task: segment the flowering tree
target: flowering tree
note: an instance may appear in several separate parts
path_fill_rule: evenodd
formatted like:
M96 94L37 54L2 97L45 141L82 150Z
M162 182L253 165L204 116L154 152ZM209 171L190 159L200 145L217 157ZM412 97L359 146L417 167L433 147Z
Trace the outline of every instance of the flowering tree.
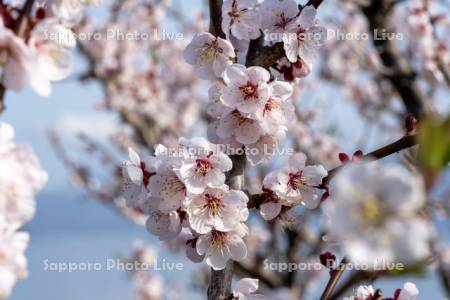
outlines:
M77 37L93 35L97 38L80 40L79 49L89 63L89 69L80 79L97 81L103 86L105 97L102 107L118 114L122 123L110 145L104 146L88 135L79 136L88 152L100 158L102 170L108 169L107 177L98 178L91 165L68 155L56 132L50 135L56 151L73 172L77 180L91 195L142 225L172 251L183 253L206 273L207 299L296 299L308 296L326 299L365 299L417 299L419 291L410 281L392 293L363 284L381 278L424 273L433 265L450 295L450 272L447 249L433 223L436 217L447 213L449 192L444 172L450 160L449 120L442 100L450 83L448 46L445 37L448 27L448 8L444 1L420 0L402 2L391 0L362 1L228 0L209 0L209 31L202 11L190 19L167 1L127 0L113 2L102 24L81 15L82 1L55 1L48 10L28 0L18 11L8 4L2 6L4 46L3 89L19 90L28 84L43 96L50 92L50 82L68 75L67 49L74 45L74 39L50 40L41 38L54 31L72 37L71 27ZM355 119L392 142L367 154L351 143L354 152L351 158L340 149L339 127L325 131L323 124L340 114L330 108L334 101L343 97L349 99L345 109L353 109ZM9 203L22 203L19 193L3 199L6 241L31 215L22 215L27 209ZM11 278L8 290L23 268L23 240L1 243L15 249L6 249L4 273ZM137 272L133 274L139 299L159 299L165 296L156 275ZM193 36L189 43L167 39L145 38L144 33L161 32L170 19L185 36ZM12 129L5 124L0 129L0 151L16 156L20 149L12 143ZM27 196L41 186L45 176L35 170L37 163L32 158L34 184ZM131 260L144 261L149 250L139 244ZM399 152L401 160L387 163L377 161ZM127 153L129 158L121 164L112 148ZM121 33L139 32L131 39L120 39ZM328 281L314 294L313 284L323 284L320 279ZM23 159L18 161L17 174L24 172ZM13 187L20 191L30 189L29 185ZM326 99L308 105L313 97ZM117 36L109 38L111 28ZM300 264L313 267L301 270Z

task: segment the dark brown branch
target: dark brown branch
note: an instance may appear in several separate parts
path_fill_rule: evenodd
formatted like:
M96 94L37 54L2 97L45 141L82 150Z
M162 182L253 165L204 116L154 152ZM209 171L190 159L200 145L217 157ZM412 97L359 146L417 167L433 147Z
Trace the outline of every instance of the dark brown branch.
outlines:
M225 269L218 271L211 269L210 281L207 293L208 296L208 300L219 300L228 299L231 295L231 285L233 273L234 263L231 259L227 263ZM246 165L246 155L235 155L230 157L233 164L233 168L226 175L226 184L232 189L239 190L243 189L244 173Z
M208 300L218 300L231 298L231 285L234 266L234 262L230 259L223 270L217 271L211 269L210 279L207 294ZM234 167L226 175L226 182L232 189L239 190L243 189L244 170L245 172L246 158L244 154L240 156L230 156ZM223 0L209 0L210 20L210 33L216 36L225 37L225 36L221 28L222 18L222 10Z
M370 159L374 159L378 160L386 157L393 154L417 145L417 135L409 135L403 137L397 141L376 150L363 156L363 158ZM333 169L328 172L328 176L323 180L323 185L326 185L329 181L336 173L338 171L343 167L341 166Z
M326 300L330 299L330 297L336 285L343 274L345 270L348 260L345 258L343 258L337 269L331 272L329 281L328 282L325 289L322 294L320 298L320 300Z
M3 113L6 107L4 103L4 99L6 91L6 90L3 84L0 84L0 114Z
M363 158L368 159L373 159L378 160L393 154L412 147L417 145L417 135L409 135L403 137L397 141L374 151L363 156ZM260 204L262 204L266 198L268 194L262 193L260 194L250 195L250 200L248 204L248 208L258 208ZM328 185L329 181L336 173L336 172L342 168L342 165L333 169L328 172L328 176L323 179L322 186L325 187Z
M390 72L384 76L389 80L400 96L408 112L412 113L415 117L419 118L424 115L427 99L420 89L417 82L415 73L405 57L398 52L394 41L387 39L373 39L376 49L381 60L385 67ZM394 0L372 0L369 5L361 8L368 21L371 33L376 31L380 32L389 28L390 20L393 12L393 8L398 1Z
M222 38L225 38L225 34L223 32L221 27L222 19L222 9L223 1L221 0L209 0L210 25L209 28L210 33L214 35L214 36L218 36Z

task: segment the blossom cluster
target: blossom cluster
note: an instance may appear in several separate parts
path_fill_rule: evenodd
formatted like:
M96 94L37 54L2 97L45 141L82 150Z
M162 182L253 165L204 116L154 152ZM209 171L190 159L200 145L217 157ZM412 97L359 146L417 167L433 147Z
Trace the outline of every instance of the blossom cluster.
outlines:
M0 276L2 279L0 283L0 298L8 298L15 283L18 279L22 279L27 276L26 259L24 252L27 247L29 239L29 234L18 230L33 217L35 210L35 195L47 181L47 174L42 169L31 148L23 145L18 145L14 143L14 129L8 124L0 122Z
M319 204L320 199L317 190L328 173L322 165L316 165L306 166L306 155L299 153L290 157L289 160L281 170L269 173L264 179L263 184L263 190L269 195L261 206L261 215L266 220L271 220L275 218L285 209L293 206L301 204L310 209L316 208Z
M293 86L287 82L273 78L286 78L286 68L294 71L290 64L296 64L295 74L302 78L308 75L317 52L323 41L318 35L323 38L324 28L317 25L315 8L309 5L300 9L294 0L280 1L264 1L261 5L256 1L233 1L224 1L222 13L222 29L227 39L205 32L196 35L184 51L185 60L193 66L196 74L199 78L212 80L213 84L209 92L210 103L206 111L213 120L208 129L208 137L211 142L230 146L235 149L245 148L248 160L253 164L268 161L284 138L289 125L295 118L295 108L291 100L293 93ZM260 37L263 31L268 44L282 41L285 54L283 71L270 70L257 66L245 67L241 55L248 49L249 41ZM304 71L297 73L297 68ZM273 37L279 35L279 40Z
M186 253L189 258L197 262L205 259L208 264L215 269L223 269L230 258L234 260L241 260L246 257L247 249L242 239L247 233L247 228L244 222L248 219L247 195L241 191L230 189L225 183L225 172L232 169L232 161L227 155L216 150L209 142L201 138L189 140L181 138L177 150L173 151L161 145L156 147L154 156L142 160L133 150L129 150L130 160L124 164L123 173L126 182L124 191L129 206L140 208L149 216L146 225L149 232L157 236L164 241L174 239L179 236L182 231L188 231L192 237L186 242Z
M175 143L180 135L186 135L191 132L193 126L199 126L202 105L207 99L200 81L183 59L184 42L153 38L143 39L129 39L123 41L116 37L110 37L109 32L129 33L134 31L151 34L166 31L165 19L171 17L170 0L127 0L121 2L107 20L99 24L97 19L89 18L75 29L78 36L92 36L92 38L80 39L79 43L83 53L91 63L90 67L83 79L96 79L103 85L105 94L101 106L107 109L119 111L124 117L124 122L128 121L128 115L135 122L129 121L137 130L149 131L143 127L151 123L151 135L147 132L142 135L153 137L145 141L150 145L158 143L170 144ZM188 35L193 30L198 31L193 25L185 26L183 18L175 18L175 22L183 31L183 35ZM124 130L118 134L129 139L135 138Z
M245 1L239 0L228 0L224 2L222 9L222 29L228 39L240 41L253 40L259 38L263 33L268 43L282 42L289 64L295 65L295 68L302 68L302 64L309 72L316 56L317 49L323 44L325 37L325 28L317 25L316 16L316 9L312 6L301 7L293 0L279 0L271 1L267 0L261 3L256 0ZM304 77L304 74L299 77Z
M413 300L417 299L419 292L415 284L410 282L406 282L402 288L397 289L394 293L393 297L387 298L379 298L382 299L405 300ZM344 297L343 300L369 300L373 299L376 295L376 290L370 285L368 286L359 286L356 290L354 296L348 297Z
M14 12L19 11L21 7L15 7L14 2L10 4L0 3L1 14L0 25L0 50L3 58L0 63L2 68L1 81L5 88L19 91L30 85L40 96L48 96L51 92L51 83L65 78L69 75L72 66L70 50L74 48L76 44L71 28L81 21L84 6L90 4L98 4L98 0L91 1L79 0L56 0L47 1L43 4L36 3L33 8L33 16L22 15L17 17Z

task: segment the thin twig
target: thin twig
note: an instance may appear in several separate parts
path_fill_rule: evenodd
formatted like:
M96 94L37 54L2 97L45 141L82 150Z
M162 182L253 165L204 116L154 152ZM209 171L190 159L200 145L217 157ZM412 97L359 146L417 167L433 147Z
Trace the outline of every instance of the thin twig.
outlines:
M328 300L330 297L336 285L343 274L345 270L346 266L348 262L347 258L343 258L337 269L332 271L328 282L327 285L320 298L320 300Z
M363 158L368 159L373 159L378 160L393 154L412 147L417 145L417 135L409 135L403 137L395 142L383 147L378 149L363 156ZM267 197L266 193L250 195L250 200L248 204L248 208L258 208L260 204L264 202ZM333 169L328 172L328 176L323 179L321 187L326 187L331 179L343 166L342 165Z

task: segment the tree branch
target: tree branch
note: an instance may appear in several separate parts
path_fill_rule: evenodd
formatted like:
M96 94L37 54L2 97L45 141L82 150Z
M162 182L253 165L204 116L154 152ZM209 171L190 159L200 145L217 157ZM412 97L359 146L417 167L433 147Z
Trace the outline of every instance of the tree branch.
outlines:
M363 159L370 159L370 158L378 160L393 154L417 145L417 135L409 135L403 137L395 142L383 147L378 149L363 156ZM248 208L258 208L260 204L262 204L268 195L265 193L261 193L261 194L250 195L250 200L248 204ZM342 165L333 169L328 172L328 176L323 179L321 187L325 187L329 182L329 180L344 166Z
M343 258L337 269L332 271L330 275L330 278L325 289L322 294L320 298L320 300L326 300L330 299L330 297L337 283L343 274L345 270L346 266L348 262L347 258Z
M222 9L223 1L221 0L209 0L209 4L210 22L209 30L211 34L217 37L225 38L225 34L223 32L221 27L222 21Z
M394 41L389 39L374 39L374 45L383 64L390 72L385 77L389 80L400 96L408 112L412 113L417 119L424 115L427 99L418 86L415 73L405 57L398 52ZM398 1L394 0L372 0L370 4L361 8L362 12L367 18L371 32L386 30L389 26L392 13L395 5Z

